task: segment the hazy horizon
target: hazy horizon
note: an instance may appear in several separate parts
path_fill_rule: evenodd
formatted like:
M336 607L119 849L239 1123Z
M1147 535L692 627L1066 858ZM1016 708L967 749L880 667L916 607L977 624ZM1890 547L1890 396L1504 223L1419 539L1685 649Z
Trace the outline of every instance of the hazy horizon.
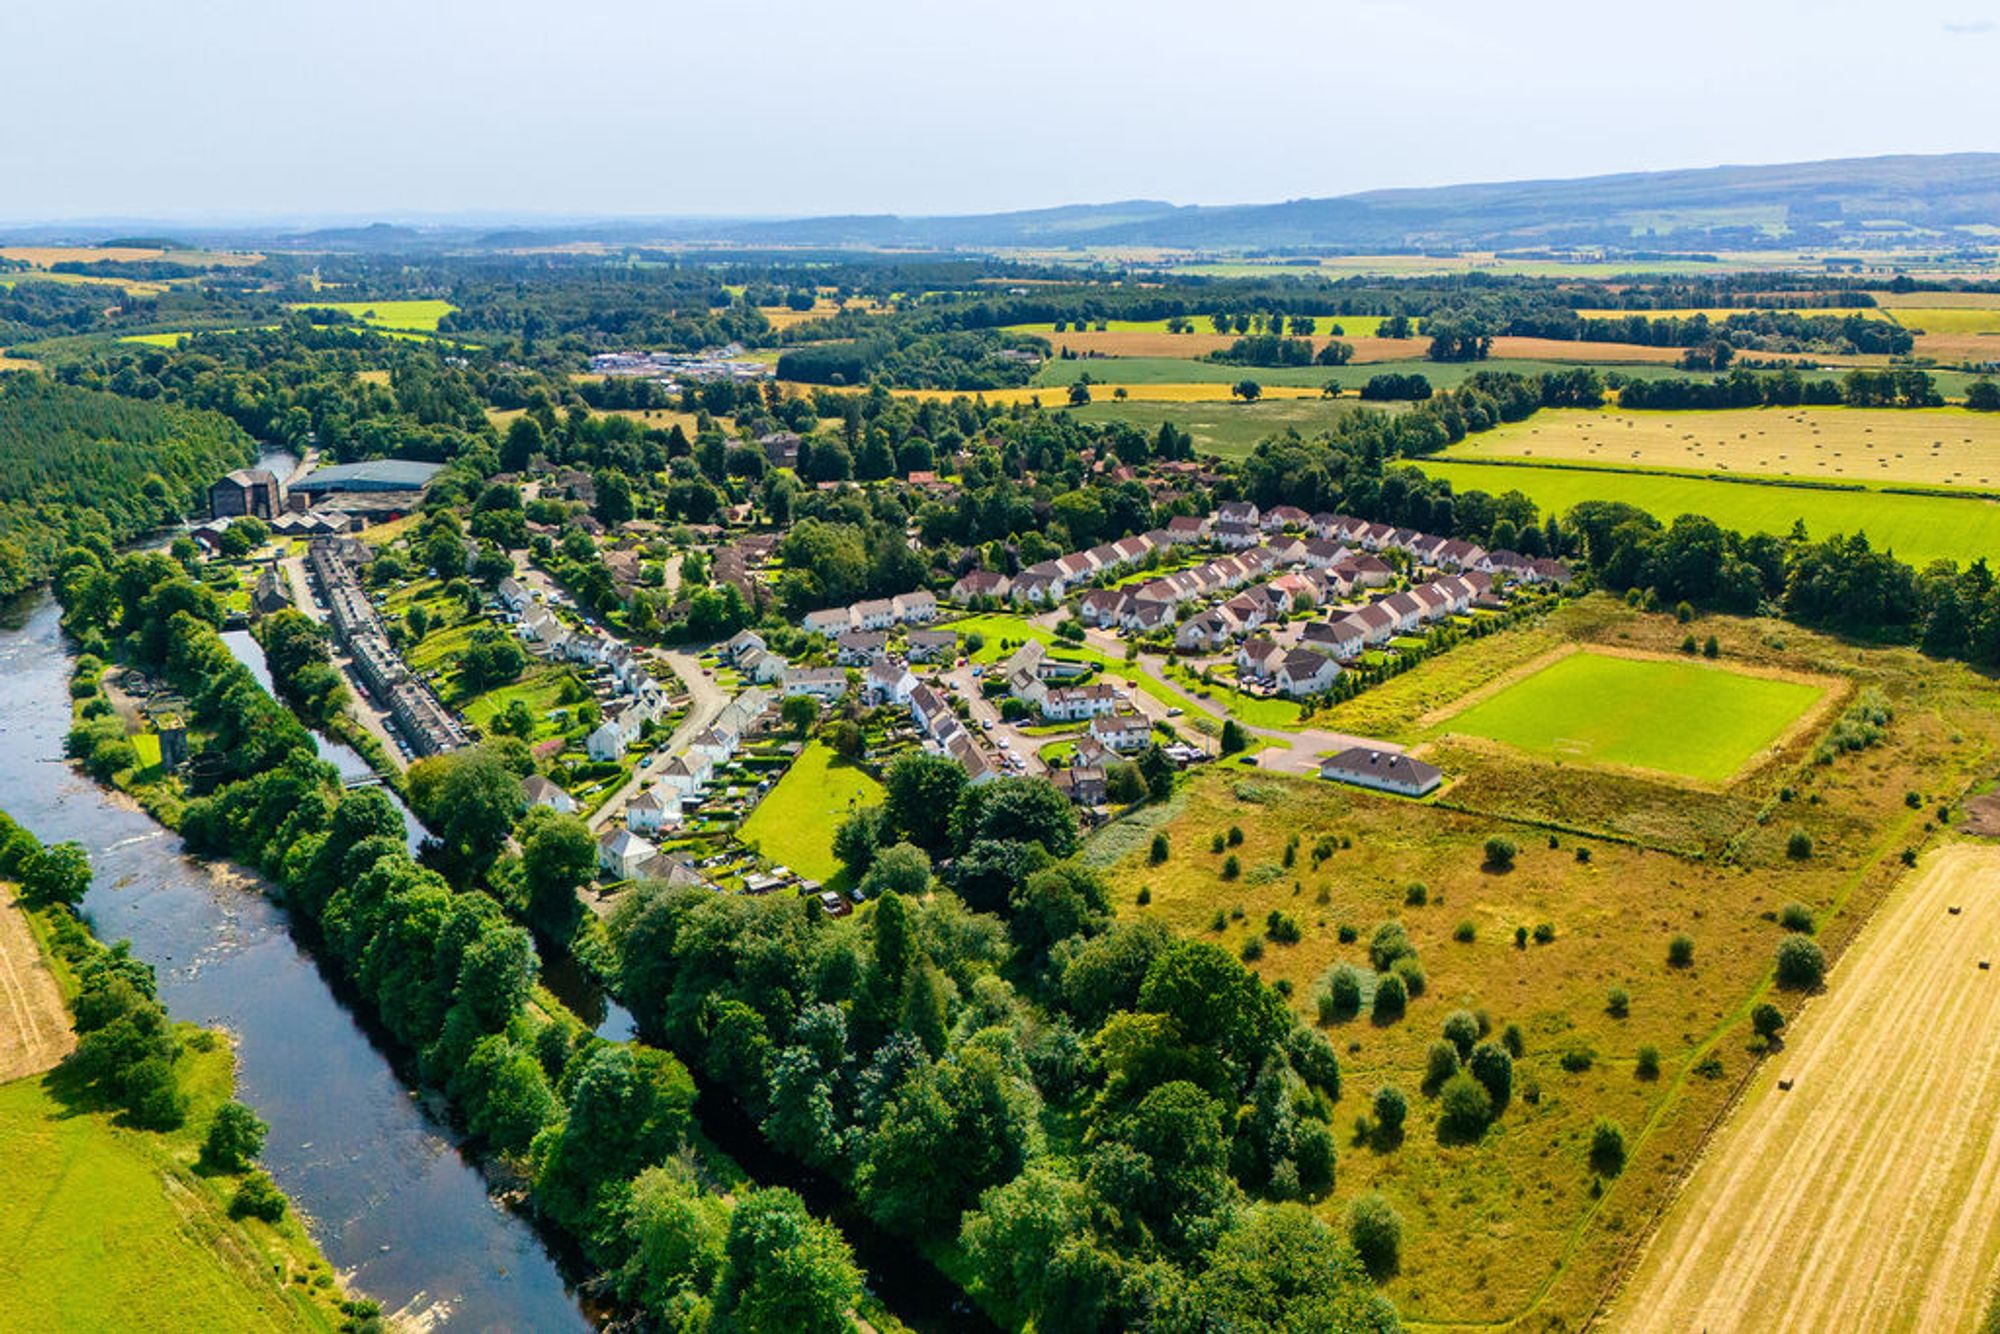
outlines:
M1499 11L1464 0L1439 0L1417 12L1379 0L1301 9L1260 0L1229 7L1226 27L1208 6L1111 0L1082 11L1041 0L937 10L897 0L832 9L777 0L750 26L728 14L589 0L554 13L521 3L401 5L365 0L336 9L223 1L194 14L111 0L91 10L36 8L11 18L9 70L18 105L37 109L34 130L0 138L0 218L14 224L133 220L198 223L458 219L522 220L982 213L1145 198L1184 204L1254 203L1385 189L1898 154L1987 150L2000 96L1986 72L2000 50L2000 26L1968 4L1915 0L1887 27L1872 6L1784 1L1751 9L1694 0L1666 22L1628 18L1568 0L1530 0Z

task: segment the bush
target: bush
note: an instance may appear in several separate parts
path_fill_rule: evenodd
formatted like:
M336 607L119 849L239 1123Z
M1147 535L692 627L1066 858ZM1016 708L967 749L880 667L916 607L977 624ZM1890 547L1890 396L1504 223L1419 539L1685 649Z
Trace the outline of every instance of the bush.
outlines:
M1769 1002L1761 1002L1753 1008L1751 1016L1753 1029L1758 1036L1768 1042L1775 1038L1786 1025L1786 1020L1782 1012L1776 1005Z
M1225 836L1221 833L1217 833L1211 838L1210 849L1212 854L1221 854L1225 849Z
M1240 846L1244 840L1244 835L1240 826L1232 824L1227 833L1227 845L1233 847Z
M1487 1091L1496 1107L1504 1107L1511 1098L1512 1088L1513 1062L1509 1054L1499 1045L1491 1042L1482 1042L1475 1047L1467 1064L1467 1070Z
M1614 987L1608 992L1606 1010L1612 1017L1621 1019L1628 1016L1630 1001L1628 992L1623 987Z
M1242 960L1246 962L1254 962L1262 957L1264 950L1263 942L1261 938L1253 936L1245 940L1240 948L1239 953Z
M1387 972L1399 959L1416 953L1401 923L1392 919L1379 924L1371 938L1370 951L1370 961L1378 972Z
M1151 892L1149 886L1142 886L1135 897L1135 901L1138 906L1146 906L1150 904L1151 900Z
M229 1207L230 1216L237 1218L254 1217L270 1223L276 1223L284 1217L287 1205L286 1199L266 1173L258 1171L248 1176L237 1189Z
M1512 869L1517 853L1516 844L1504 837L1496 836L1488 839L1484 845L1484 866L1490 870L1504 872Z
M1358 938L1358 928L1351 924L1343 922L1337 926L1337 938L1341 944L1353 944Z
M1455 1047L1461 1060L1468 1056L1481 1035L1477 1018L1469 1011L1462 1009L1455 1011L1446 1018L1442 1026L1442 1036Z
M1525 1050L1525 1040L1523 1031L1518 1023L1510 1022L1502 1030L1501 1041L1504 1048L1515 1058L1523 1057Z
M1635 1068L1636 1077L1650 1081L1658 1078L1660 1071L1660 1056L1657 1047L1649 1044L1638 1047Z
M1525 949L1529 939L1529 932L1526 926L1516 926L1514 933L1514 941L1517 949Z
M1392 972L1380 975L1377 980L1371 1013L1374 1020L1379 1023L1392 1022L1402 1017L1407 1007L1408 994L1405 982L1398 974Z
M1811 935L1816 929L1816 923L1812 911L1804 905L1794 902L1787 905L1780 913L1778 918L1779 924L1789 931Z
M1704 642L1702 651L1705 658L1714 659L1719 657L1719 642L1716 636L1712 634Z
M1350 963L1338 963L1326 974L1318 999L1320 1023L1330 1023L1350 1019L1359 1013L1362 1001L1362 973Z
M1470 918L1459 922L1454 928L1453 935L1454 940L1460 943L1472 943L1476 937L1476 925Z
M1427 1054L1425 1074L1421 1087L1427 1092L1435 1092L1462 1068L1460 1053L1451 1041L1440 1039L1430 1044Z
M1406 887L1405 898L1406 906L1420 907L1425 905L1428 900L1428 887L1421 882L1415 882Z
M1591 1168L1602 1176L1617 1176L1622 1170L1626 1161L1626 1146L1622 1128L1615 1122L1601 1116L1593 1126L1588 1157Z
M1266 934L1272 941L1282 944L1297 944L1301 938L1302 933L1295 919L1274 909L1266 917Z
M1805 860L1811 858L1813 851L1812 838L1801 828L1794 827L1788 837L1786 847L1787 856L1794 860Z
M1393 1275L1399 1266L1402 1225L1399 1217L1383 1197L1374 1192L1358 1197L1351 1208L1349 1220L1349 1238L1356 1254L1371 1275L1379 1281Z
M1477 1139L1490 1123L1493 1115L1493 1101L1486 1087L1469 1073L1460 1071L1445 1082L1440 1094L1440 1128L1451 1135L1466 1139Z
M1533 938L1536 944L1549 944L1556 938L1556 930L1551 923L1544 922L1537 924L1533 931Z
M1820 986L1824 978L1825 964L1824 954L1816 942L1804 936L1790 935L1780 942L1776 954L1776 973L1778 986L1791 990L1813 990Z
M1410 997L1415 998L1424 994L1427 984L1427 977L1420 961L1415 954L1409 954L1397 960L1391 972L1401 981Z
M1407 1099L1400 1089L1392 1085L1386 1085L1376 1090L1372 1104L1374 1120L1384 1135L1391 1139L1401 1135L1407 1115Z
M1575 859L1578 863L1587 864L1591 861L1592 854L1590 847L1583 845L1578 845L1575 850Z
M1594 1052L1587 1045L1577 1044L1565 1050L1560 1059L1561 1068L1570 1073L1581 1073L1590 1069L1594 1063Z
M1163 831L1155 834L1151 842L1149 857L1151 863L1155 865L1161 864L1168 860L1170 853L1170 844L1167 836Z
M1667 956L1669 966L1683 969L1691 966L1694 960L1695 945L1691 937L1684 934L1678 934L1670 940Z
M1221 878L1225 880L1233 880L1239 877L1241 870L1241 864L1237 854L1231 853L1225 858L1220 871Z

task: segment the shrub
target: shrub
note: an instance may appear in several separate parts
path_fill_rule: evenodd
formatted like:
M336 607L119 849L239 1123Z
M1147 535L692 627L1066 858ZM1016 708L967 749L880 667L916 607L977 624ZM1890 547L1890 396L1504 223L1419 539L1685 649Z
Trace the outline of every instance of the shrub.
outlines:
M1528 927L1523 926L1516 926L1514 933L1514 941L1517 949L1526 949L1529 937Z
M236 1191L228 1210L233 1218L254 1217L274 1224L283 1218L286 1210L286 1199L269 1176L260 1170L247 1176Z
M1219 932L1226 929L1228 920L1226 912L1221 909L1217 909L1212 917L1210 925L1210 930Z
M1776 954L1776 976L1779 987L1792 990L1812 990L1820 986L1824 978L1825 964L1824 954L1818 944L1809 938L1797 935L1789 935L1779 943Z
M1510 1022L1502 1029L1501 1042L1504 1048L1517 1059L1525 1054L1525 1040L1523 1031L1518 1023Z
M1781 911L1778 918L1779 924L1789 931L1805 934L1812 934L1816 928L1815 918L1811 910L1801 903L1788 903Z
M1467 1072L1460 1071L1445 1082L1440 1094L1440 1127L1448 1133L1466 1139L1475 1139L1482 1134L1492 1119L1493 1105L1491 1096L1484 1085Z
M1676 968L1686 968L1691 966L1694 960L1695 944L1691 937L1684 934L1677 934L1670 940L1667 956L1669 965Z
M1232 853L1225 858L1220 871L1221 877L1225 880L1234 880L1240 875L1241 869L1240 861L1236 854Z
M1469 1011L1462 1009L1453 1012L1446 1018L1442 1026L1442 1036L1453 1045L1461 1059L1468 1056L1481 1035L1476 1017Z
M1454 940L1460 943L1472 943L1476 937L1476 925L1470 918L1460 921L1455 927L1453 933Z
M1423 996L1427 983L1427 976L1416 954L1412 953L1399 958L1395 963L1392 972L1400 980L1411 997Z
M1145 906L1151 903L1151 894L1150 887L1142 886L1137 893L1135 901L1140 906Z
M1593 1126L1588 1157L1591 1168L1602 1176L1617 1176L1622 1170L1626 1161L1626 1146L1622 1128L1615 1122L1601 1116Z
M1451 1041L1440 1039L1430 1044L1427 1054L1425 1073L1421 1087L1427 1092L1435 1092L1462 1068L1459 1051Z
M1301 938L1301 931L1296 920L1274 909L1266 917L1266 935L1275 942L1283 944L1296 944Z
M1379 924L1371 937L1370 960L1377 971L1387 972L1397 960L1415 952L1405 930L1399 922L1392 919Z
M1393 1275L1399 1266L1402 1227L1400 1217L1380 1194L1370 1193L1358 1198L1351 1207L1349 1221L1349 1238L1356 1254L1372 1277L1379 1281Z
M1240 826L1232 825L1227 832L1227 845L1233 847L1240 846L1244 840L1244 835Z
M1801 828L1794 827L1787 838L1786 850L1787 856L1794 860L1805 860L1811 858L1813 851L1812 837Z
M1385 1085L1375 1091L1372 1105L1374 1119L1383 1133L1392 1139L1400 1135L1407 1115L1407 1099L1400 1089L1392 1085Z
M1484 864L1487 869L1504 872L1512 869L1517 853L1515 843L1504 837L1496 836L1488 839L1484 845Z
M1774 1004L1767 1002L1761 1002L1753 1008L1751 1016L1753 1028L1757 1036L1767 1041L1773 1040L1787 1024L1782 1011Z
M1320 1022L1329 1023L1349 1019L1358 1014L1362 1001L1362 972L1351 964L1343 962L1335 965L1325 976L1318 1000Z
M1377 980L1371 1013L1374 1020L1379 1023L1392 1022L1402 1017L1407 1006L1408 994L1404 981L1397 973L1383 973Z
M1406 887L1405 898L1406 906L1424 906L1428 900L1428 890L1426 885L1421 882L1415 882Z
M1161 864L1168 860L1170 853L1170 845L1167 835L1163 832L1157 832L1151 842L1149 854L1150 862L1155 865Z
M1239 950L1240 957L1246 962L1254 962L1262 957L1264 950L1263 942L1261 938L1253 936L1245 940Z
M1915 790L1907 790L1904 799L1906 807L1913 809L1919 809L1923 803L1923 796Z
M1683 653L1691 656L1698 652L1698 643L1695 635L1689 634L1683 640L1680 647Z
M1635 1069L1636 1076L1643 1080L1653 1080L1658 1078L1660 1071L1660 1056L1657 1047L1648 1044L1638 1047Z
M1490 1042L1482 1042L1475 1047L1467 1064L1467 1070L1487 1091L1496 1107L1504 1107L1511 1098L1513 1069L1513 1059L1500 1045Z
M1606 1010L1612 1017L1621 1019L1628 1016L1630 1001L1628 992L1622 987L1614 987L1608 992Z
M1581 1073L1590 1069L1594 1063L1594 1053L1588 1045L1576 1044L1565 1050L1560 1059L1561 1068L1570 1073Z
M1225 848L1225 836L1221 833L1217 833L1212 837L1210 846L1212 854L1221 854Z
M1533 932L1533 938L1536 944L1549 944L1556 938L1556 930L1551 923L1544 922L1536 925Z
M1583 845L1578 845L1575 850L1575 860L1579 863L1588 864L1591 860L1592 855L1590 847Z
M1337 937L1341 944L1353 944L1358 938L1358 929L1350 923L1343 922L1337 926Z
M1702 651L1705 658L1714 659L1719 657L1720 648L1718 638L1712 634L1704 642Z

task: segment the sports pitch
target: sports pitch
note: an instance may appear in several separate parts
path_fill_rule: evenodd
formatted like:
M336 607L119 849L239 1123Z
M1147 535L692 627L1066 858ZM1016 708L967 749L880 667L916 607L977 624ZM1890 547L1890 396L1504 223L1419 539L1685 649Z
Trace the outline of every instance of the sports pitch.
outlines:
M1524 750L1575 762L1645 769L1711 783L1727 780L1778 739L1825 694L1824 688L1799 682L1748 675L1696 661L1633 658L1581 650L1564 657L1465 709L1442 724L1444 731L1485 738Z

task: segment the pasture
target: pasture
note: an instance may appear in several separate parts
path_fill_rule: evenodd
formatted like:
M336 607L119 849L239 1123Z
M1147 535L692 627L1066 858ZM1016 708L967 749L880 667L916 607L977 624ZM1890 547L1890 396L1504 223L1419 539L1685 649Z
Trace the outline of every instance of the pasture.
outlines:
M856 807L879 803L884 792L879 783L863 769L837 757L830 747L816 740L809 744L737 831L740 841L757 846L762 855L803 875L827 883L844 871L833 851L833 837L838 824Z
M1763 475L1821 481L1979 487L2000 485L2000 415L1952 408L1917 411L1832 407L1670 412L1554 409L1468 437L1438 456L1450 460L1522 459L1596 463L1609 466Z
M1865 532L1874 548L1891 550L1901 559L1920 568L1936 558L1966 563L2000 550L2000 503L1985 499L1899 494L1860 488L1849 490L1719 480L1664 472L1620 471L1592 467L1478 463L1425 459L1419 465L1428 474L1450 481L1457 491L1481 490L1496 495L1518 490L1548 512L1563 513L1584 500L1623 501L1668 522L1682 514L1703 514L1728 529L1783 535L1801 521L1812 539Z
M1567 762L1643 769L1714 783L1726 781L1773 745L1826 694L1827 686L1740 673L1695 660L1663 660L1585 651L1567 654L1474 703L1441 724L1445 731L1475 736Z
M2000 1253L2000 1211L1993 1208L2000 1134L2000 1071L1989 1036L2000 1022L2000 986L1979 966L2000 927L2000 848L1960 844L1933 853L1898 888L1833 969L1825 995L1807 1005L1674 1201L1612 1314L1612 1327L1637 1331L1815 1329L1971 1330L1977 1327ZM1919 961L1926 983L1911 986L1910 969Z
M343 311L375 329L423 333L436 333L441 318L457 309L447 300L391 300L295 303L293 309L329 308Z

